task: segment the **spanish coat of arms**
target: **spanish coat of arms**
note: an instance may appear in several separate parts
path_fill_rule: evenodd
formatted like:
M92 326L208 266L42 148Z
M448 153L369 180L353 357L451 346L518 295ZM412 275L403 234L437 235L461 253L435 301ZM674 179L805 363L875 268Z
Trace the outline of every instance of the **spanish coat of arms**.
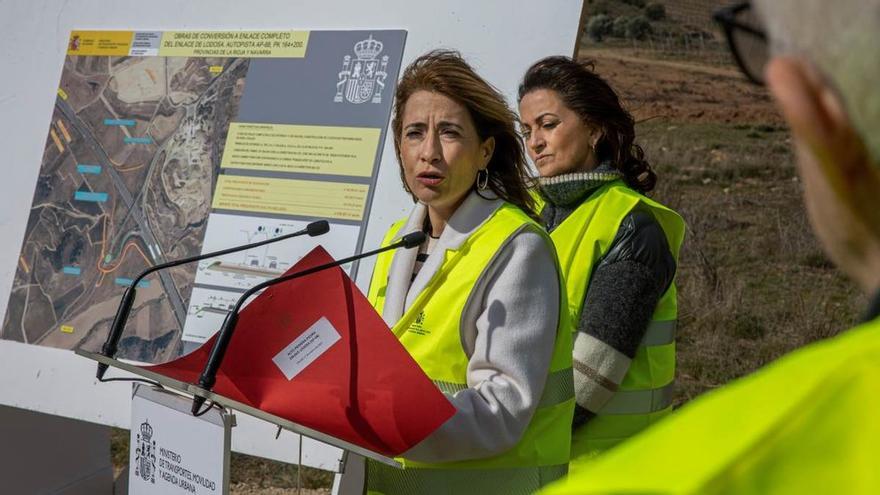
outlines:
M135 465L135 476L139 476L145 481L155 483L156 463L156 442L153 438L153 427L146 421L140 425L140 433L137 434L137 441Z
M344 100L357 105L369 101L380 104L387 74L386 70L389 59L387 55L378 58L383 49L383 43L373 39L371 34L367 39L359 42L354 45L355 60L349 55L344 56L342 71L339 72L339 80L337 84L337 91L333 101L338 103Z

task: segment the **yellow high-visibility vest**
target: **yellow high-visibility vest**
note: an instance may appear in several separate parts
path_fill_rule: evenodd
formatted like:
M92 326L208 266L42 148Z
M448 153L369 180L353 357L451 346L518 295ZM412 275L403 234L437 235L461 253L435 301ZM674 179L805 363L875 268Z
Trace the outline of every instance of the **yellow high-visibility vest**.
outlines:
M573 380L571 365L571 330L561 289L560 316L548 378L536 411L517 445L503 453L489 458L436 464L423 463L402 459L406 469L400 470L368 461L367 485L370 493L481 493L527 494L566 474L569 457L571 422L574 407ZM466 377L468 358L461 345L460 324L461 315L479 276L509 239L532 221L516 207L505 203L458 248L431 254L444 256L443 263L431 281L391 330L442 392L454 393L468 388ZM370 300L379 313L383 311L388 275L395 252L390 251L380 255L376 264L369 293ZM387 245L395 239L404 222L400 221L391 227L383 243Z
M618 390L594 417L572 434L572 459L587 453L594 454L600 453L642 430L671 412L675 366L675 346L674 339L677 315L676 289L674 282L660 298L645 336ZM550 234L556 248L565 285L571 322L579 322L581 313L591 309L582 307L593 269L609 250L623 220L636 207L643 208L651 213L664 231L673 257L677 261L685 230L684 221L677 213L626 186L622 181L616 180L601 187L589 197Z
M541 495L646 494L684 495L709 494L771 494L778 495L825 494L867 495L880 493L880 379L880 318L830 339L812 344L779 359L759 371L707 393L682 407L671 417L598 458L573 466L568 479L543 490Z

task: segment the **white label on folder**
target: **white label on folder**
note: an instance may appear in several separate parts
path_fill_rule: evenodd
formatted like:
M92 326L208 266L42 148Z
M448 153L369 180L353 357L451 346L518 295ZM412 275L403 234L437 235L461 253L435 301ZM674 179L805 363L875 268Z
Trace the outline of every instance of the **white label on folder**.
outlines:
M339 333L326 317L322 317L274 357L273 362L290 381L342 338Z

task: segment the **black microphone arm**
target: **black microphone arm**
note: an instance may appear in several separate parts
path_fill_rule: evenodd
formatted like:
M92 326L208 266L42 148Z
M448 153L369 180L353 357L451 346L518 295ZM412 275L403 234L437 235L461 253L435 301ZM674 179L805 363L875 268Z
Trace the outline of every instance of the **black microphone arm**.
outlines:
M255 293L268 287L312 274L320 271L338 266L387 251L400 248L409 249L418 246L426 240L426 233L419 231L415 231L404 236L398 241L387 246L321 265L266 281L252 287L242 294L223 322L202 373L199 378L198 386L205 390L210 391L216 382L216 376L238 321L238 314L241 307L246 300ZM205 398L195 394L192 409L193 415L198 415Z
M325 219L311 223L301 230L262 241L250 244L225 249L196 256L174 260L149 267L138 275L125 290L110 329L107 339L103 345L100 354L111 358L115 356L124 327L130 313L136 295L138 283L146 276L156 271L206 259L249 249L307 234L312 237L321 235L329 231L329 223ZM98 363L96 377L100 382L109 367L106 363Z

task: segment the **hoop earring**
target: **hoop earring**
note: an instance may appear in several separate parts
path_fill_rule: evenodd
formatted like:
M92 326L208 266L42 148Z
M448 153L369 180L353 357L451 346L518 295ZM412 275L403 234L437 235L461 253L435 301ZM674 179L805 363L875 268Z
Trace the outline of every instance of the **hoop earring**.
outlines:
M476 185L479 190L484 190L487 188L489 180L489 173L488 169L483 169L478 171Z

